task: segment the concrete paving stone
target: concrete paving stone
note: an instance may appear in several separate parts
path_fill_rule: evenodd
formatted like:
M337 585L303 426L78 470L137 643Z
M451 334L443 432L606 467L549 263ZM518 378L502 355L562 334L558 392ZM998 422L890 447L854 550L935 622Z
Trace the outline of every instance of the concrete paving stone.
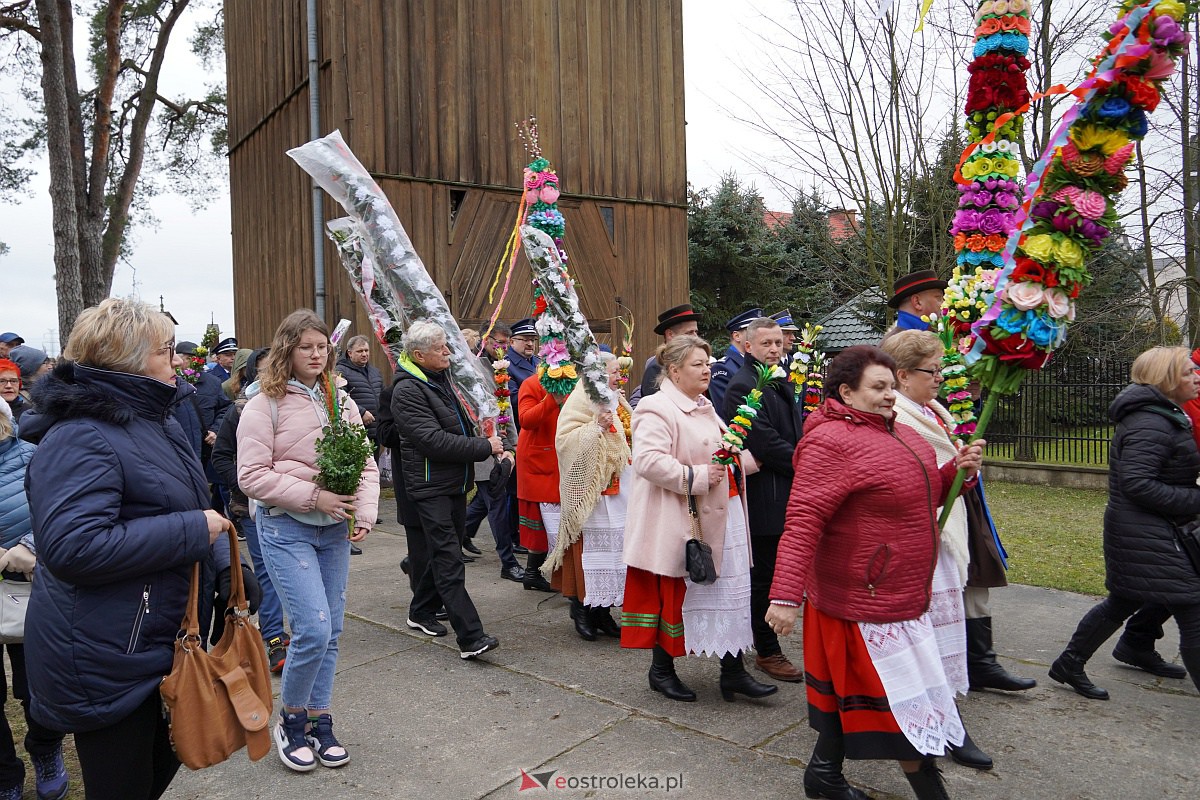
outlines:
M671 702L647 688L648 652L623 650L609 637L588 644L575 634L562 596L529 591L499 577L500 566L485 525L477 541L485 555L466 567L468 587L489 633L500 638L501 648L472 663L460 660L453 636L432 639L403 627L411 592L398 564L406 551L403 532L385 506L385 522L366 540L363 556L351 558L351 581L335 697L339 734L355 760L345 768L298 775L283 768L274 752L255 765L240 752L228 763L197 773L182 772L165 797L172 800L273 798L302 792L328 800L359 798L422 798L536 797L541 790L565 797L663 796L649 789L521 790L521 770L562 776L684 774L684 786L668 796L800 798L803 767L817 736L808 726L803 685L782 683L778 694L760 701L722 702L717 689L719 667L716 659L677 659L680 677L700 695L696 703ZM1045 673L1096 598L1016 585L992 591L996 649L1008 670L1039 680L1039 687L1026 693L981 692L959 699L964 718L977 743L997 760L996 770L984 774L943 761L949 792L957 800L1147 800L1200 798L1200 749L1195 732L1200 721L1200 706L1193 682L1161 679L1120 665L1110 655L1115 638L1088 664L1089 675L1113 694L1111 702L1090 701L1051 681ZM880 800L913 796L897 765L886 762L846 762L847 777ZM1170 622L1159 652L1178 663L1178 632ZM784 651L800 665L803 641L798 633L784 641Z

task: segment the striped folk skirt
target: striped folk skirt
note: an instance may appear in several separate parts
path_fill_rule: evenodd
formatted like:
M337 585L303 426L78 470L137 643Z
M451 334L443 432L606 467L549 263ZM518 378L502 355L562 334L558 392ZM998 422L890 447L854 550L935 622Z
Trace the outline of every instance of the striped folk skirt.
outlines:
M947 744L961 745L965 733L954 700L956 693L966 693L965 642L961 590L956 585L957 569L951 556L942 552L935 570L931 609L916 619L892 623L862 623L834 618L806 603L804 613L804 662L810 726L821 733L844 738L847 758L916 760L928 755L944 755Z

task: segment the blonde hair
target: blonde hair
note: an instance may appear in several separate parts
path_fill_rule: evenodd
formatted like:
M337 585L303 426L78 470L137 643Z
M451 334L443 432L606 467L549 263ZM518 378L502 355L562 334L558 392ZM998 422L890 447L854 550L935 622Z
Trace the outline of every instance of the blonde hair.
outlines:
M292 377L292 355L305 331L313 330L323 335L328 343L329 337L329 330L325 322L310 309L298 309L287 316L280 324L274 335L266 361L259 374L260 387L264 394L278 399L285 395L287 383ZM334 354L331 346L327 354L325 368L329 370Z
M478 350L480 339L480 332L471 328L462 328L461 331L468 348L472 351Z
M937 335L928 331L912 330L905 330L896 333L884 340L880 346L882 350L892 357L896 364L896 369L911 370L918 368L922 362L936 355L940 357L944 352L944 347Z
M1152 348L1138 356L1131 367L1131 381L1136 384L1153 386L1169 396L1182 378L1195 368L1191 358L1191 354L1187 347L1166 347L1160 346Z
M84 310L76 319L64 351L64 357L83 365L119 372L141 375L146 374L149 358L153 352L163 347L174 338L174 324L162 311L149 304L136 300L120 298L107 298L97 305Z
M710 344L699 336L688 334L673 337L670 341L660 345L656 352L656 359L662 369L658 379L659 386L667 378L670 367L682 368L694 349L702 349L710 358L712 353Z

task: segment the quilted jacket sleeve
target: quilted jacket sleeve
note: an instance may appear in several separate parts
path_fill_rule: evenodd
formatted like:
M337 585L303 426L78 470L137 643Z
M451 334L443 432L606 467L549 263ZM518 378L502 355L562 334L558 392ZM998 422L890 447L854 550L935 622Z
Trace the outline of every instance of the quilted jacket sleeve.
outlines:
M236 433L237 449L238 485L247 496L269 505L307 513L315 508L320 488L315 482L274 470L275 427L272 420L269 399L266 395L260 394L252 398L243 409Z
M209 550L208 524L203 510L169 512L124 520L120 519L126 478L113 445L91 425L72 425L69 431L52 432L30 466L26 476L39 559L58 578L79 585L97 585L117 582L153 571L175 567L205 558Z
M1123 496L1150 512L1167 516L1192 516L1200 513L1200 487L1170 485L1161 479L1167 461L1174 452L1175 433L1166 421L1154 415L1145 414L1146 424L1129 424L1124 426L1120 440L1120 462L1118 477Z
M773 600L784 600L799 604L803 598L805 585L818 543L827 526L852 490L854 482L854 465L835 438L829 435L829 426L825 426L819 434L803 438L796 450L793 461L795 472L770 595ZM813 480L813 476L821 476L821 480Z

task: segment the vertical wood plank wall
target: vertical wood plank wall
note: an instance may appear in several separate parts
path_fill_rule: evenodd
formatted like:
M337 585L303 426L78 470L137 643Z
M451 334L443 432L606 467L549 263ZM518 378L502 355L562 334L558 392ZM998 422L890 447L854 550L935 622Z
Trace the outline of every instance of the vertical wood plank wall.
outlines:
M487 294L515 216L526 157L512 124L532 113L539 119L542 149L561 175L567 251L585 311L603 341L615 342L617 297L636 313L636 369L659 342L652 330L658 311L688 299L681 0L318 0L322 134L339 128L352 149L382 185L428 268L459 318L474 325L492 312ZM236 331L246 345L266 345L279 320L294 308L313 304L310 181L284 152L308 140L307 34L305 0L229 0L225 3ZM355 320L354 332L370 332L332 246L325 245L327 318ZM531 298L528 267L522 255L501 318L510 321L527 315ZM326 218L342 216L342 209L326 197Z

